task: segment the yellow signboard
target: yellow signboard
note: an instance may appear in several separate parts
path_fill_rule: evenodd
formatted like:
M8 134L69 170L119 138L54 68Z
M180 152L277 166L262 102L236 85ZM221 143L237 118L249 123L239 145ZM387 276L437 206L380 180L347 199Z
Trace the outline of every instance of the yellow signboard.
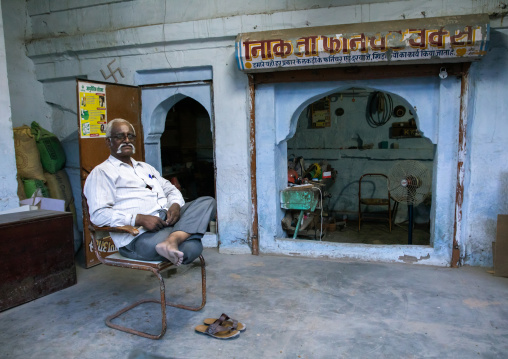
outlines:
M83 82L78 83L79 92L80 130L80 138L89 138L106 137L107 112L106 93L106 87L107 86Z
M484 14L479 15L455 16L394 21L363 23L313 27L298 29L275 30L238 34L236 41L236 56L239 69L246 72L263 72L290 69L376 63L424 63L461 62L478 60L487 53L490 30L489 17Z

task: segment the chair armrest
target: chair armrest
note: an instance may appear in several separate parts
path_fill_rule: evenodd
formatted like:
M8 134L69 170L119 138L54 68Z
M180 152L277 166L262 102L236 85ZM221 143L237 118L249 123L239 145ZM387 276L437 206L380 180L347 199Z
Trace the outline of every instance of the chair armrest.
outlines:
M128 225L116 227L106 227L108 226L103 227L99 227L92 224L91 227L92 227L94 231L102 231L111 232L124 233L128 233L134 236L139 234L139 230L135 227Z

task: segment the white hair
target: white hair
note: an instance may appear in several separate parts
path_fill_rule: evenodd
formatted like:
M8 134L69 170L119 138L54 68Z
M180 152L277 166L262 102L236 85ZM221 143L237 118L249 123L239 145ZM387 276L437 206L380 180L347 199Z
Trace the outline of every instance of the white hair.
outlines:
M124 123L128 124L131 128L135 136L136 133L134 128L132 124L126 120L121 118L117 118L110 121L108 122L106 128L106 137L111 137L111 133L113 125L116 123Z

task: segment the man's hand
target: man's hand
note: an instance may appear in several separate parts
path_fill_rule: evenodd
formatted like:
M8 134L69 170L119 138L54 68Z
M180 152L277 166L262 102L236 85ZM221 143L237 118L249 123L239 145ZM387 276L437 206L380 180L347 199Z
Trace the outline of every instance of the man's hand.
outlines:
M167 226L166 222L161 219L160 217L156 216L138 214L136 215L135 224L137 226L143 226L146 230L154 232L159 230Z
M180 216L180 208L179 204L175 203L169 207L167 211L167 215L166 224L169 226L173 225L179 220Z

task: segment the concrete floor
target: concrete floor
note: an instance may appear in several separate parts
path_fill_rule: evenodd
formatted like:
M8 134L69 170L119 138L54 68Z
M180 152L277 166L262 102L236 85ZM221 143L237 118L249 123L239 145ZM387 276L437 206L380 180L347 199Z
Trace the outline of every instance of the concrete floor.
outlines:
M158 283L146 272L109 267L102 265L87 269L78 264L78 284L66 289L0 313L0 358L128 358L132 359L177 358L366 358L505 358L508 351L508 279L491 276L485 268L464 267L456 269L404 264L350 262L275 256L225 255L206 248L204 255L207 262L208 302L202 311L196 313L168 307L169 330L161 340L153 341L105 327L104 318L126 304L144 297L158 295ZM247 325L247 330L236 339L223 341L195 333L194 329L204 318L219 316L224 311ZM177 300L199 301L198 282L199 266L189 265L172 272L167 286L169 295ZM145 308L119 321L144 329L160 326L157 304L147 304Z
M361 230L358 231L358 221L348 221L346 222L338 222L334 231L330 231L327 227L326 223L323 224L323 234L322 241L341 243L354 243L369 244L392 245L404 245L408 244L408 223L394 224L390 233L389 224L385 221L366 221L362 222ZM412 241L412 245L430 245L430 224L415 224L413 228ZM307 230L299 231L298 236L299 239L319 240L320 224L318 221L317 225ZM294 230L287 233L292 237Z
M345 227L337 228L334 232L327 231L322 240L325 241L343 243L356 243L371 244L392 245L390 244L403 245L408 244L408 226L407 222L400 224L394 224L390 233L388 222L362 222L361 230L358 231L358 221L352 221L347 223ZM428 224L426 225L415 225L413 229L412 238L412 244L417 245L430 245L430 232Z

